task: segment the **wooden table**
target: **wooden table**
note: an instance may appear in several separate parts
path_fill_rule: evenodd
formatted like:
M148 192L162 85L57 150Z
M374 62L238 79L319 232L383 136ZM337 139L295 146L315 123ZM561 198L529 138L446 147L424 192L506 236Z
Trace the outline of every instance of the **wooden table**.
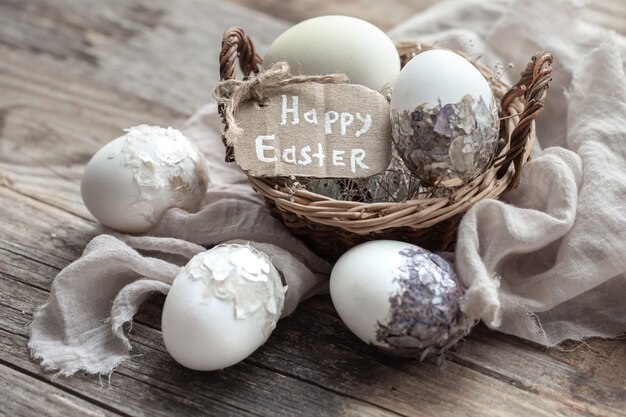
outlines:
M178 126L200 105L211 100L211 90L217 79L217 48L224 28L240 24L253 33L261 49L291 23L274 17L296 21L313 14L344 13L365 17L386 28L433 2L428 0L374 2L365 0L337 3L330 0L308 0L298 4L271 0L239 0L237 5L213 0L180 1L148 0L93 2L74 0L0 0L0 415L15 416L189 415L414 416L496 415L501 416L626 416L626 341L591 340L582 345L568 344L569 352L545 348L480 327L449 358L443 375L433 364L394 360L378 355L356 339L340 322L326 297L318 297L302 305L293 316L282 321L268 343L243 363L224 371L209 373L192 372L177 365L165 352L159 329L162 297L155 297L143 307L130 333L135 357L118 368L108 382L86 375L57 379L30 360L27 349L28 327L35 309L46 301L54 275L79 256L85 245L97 233L96 223L80 201L79 181L85 163L102 144L118 136L122 128L142 123ZM594 2L585 10L588 19L622 31L626 28L626 6L607 0Z

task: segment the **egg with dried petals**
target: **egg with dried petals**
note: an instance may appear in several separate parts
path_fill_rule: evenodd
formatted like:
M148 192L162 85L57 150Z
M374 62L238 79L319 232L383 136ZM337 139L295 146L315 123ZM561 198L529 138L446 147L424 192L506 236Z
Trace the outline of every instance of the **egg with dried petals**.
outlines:
M180 364L190 369L208 371L229 367L245 359L266 342L282 313L286 288L282 283L279 273L265 254L246 244L223 244L194 256L176 277L167 296L162 313L162 334L167 351Z
M489 83L477 68L459 54L445 50L430 50L421 53L410 60L401 71L394 86L390 105L393 145L409 169L427 185L451 187L461 185L481 173L493 158L497 149L499 126L498 106Z
M110 142L93 155L85 169L81 183L81 195L86 206L96 219L106 226L122 232L133 233L143 233L152 228L160 219L167 209L175 207L192 212L198 210L204 198L209 181L207 170L202 156L194 144L177 129L143 125L126 129L126 134Z
M340 317L350 330L363 341L395 356L422 358L431 354L439 356L466 334L466 320L461 308L461 301L464 291L449 263L440 256L412 244L396 241L380 240L365 243L352 248L340 257L333 268L330 279L330 290L332 301Z

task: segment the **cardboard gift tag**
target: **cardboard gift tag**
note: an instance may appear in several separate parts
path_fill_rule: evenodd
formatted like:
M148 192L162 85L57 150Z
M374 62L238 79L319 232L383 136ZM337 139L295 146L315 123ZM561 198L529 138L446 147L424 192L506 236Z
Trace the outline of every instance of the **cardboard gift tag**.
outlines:
M235 142L235 157L238 164L251 175L259 177L278 176L299 176L344 178L367 177L383 171L389 166L391 158L391 137L389 111L389 105L384 95L360 85L307 82L290 84L265 90L263 104L251 99L240 104L234 113L243 133Z

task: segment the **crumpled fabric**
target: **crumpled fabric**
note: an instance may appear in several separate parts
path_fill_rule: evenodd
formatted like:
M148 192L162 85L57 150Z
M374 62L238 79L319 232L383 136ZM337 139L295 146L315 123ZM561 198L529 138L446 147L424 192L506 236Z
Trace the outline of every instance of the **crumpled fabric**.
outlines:
M62 270L53 282L49 299L35 314L31 327L29 346L33 358L39 360L44 368L68 376L80 371L98 374L110 374L120 363L129 358L131 345L124 331L124 324L130 322L142 303L153 293L167 294L176 275L191 257L217 244L247 242L256 249L267 254L287 285L283 317L293 312L299 302L313 295L327 290L327 281L331 266L313 253L301 242L291 235L281 222L271 216L263 201L250 187L244 174L235 165L228 165L223 161L224 149L220 139L219 122L214 103L201 108L188 122L183 130L186 136L197 143L207 157L212 184L208 192L202 209L196 213L188 213L179 209L170 209L149 234L138 236L126 235L108 230L95 238L88 244L80 258Z
M456 249L456 269L467 290L464 308L470 319L484 321L489 327L549 346L554 346L567 339L581 340L587 337L616 337L626 331L626 78L626 38L582 22L574 2L533 0L489 2L459 1L443 2L397 27L391 34L394 39L419 39L461 49L495 69L513 63L516 70L509 70L503 75L512 81L531 56L539 50L550 51L555 57L553 78L543 114L537 120L538 142L530 162L524 167L519 187L505 195L501 201L483 200L471 208L460 224Z
M626 330L626 110L626 39L578 20L574 2L535 0L500 1L454 0L439 3L389 32L395 40L418 40L465 51L472 58L491 66L511 82L537 50L547 50L555 54L554 74L545 109L537 124L539 142L523 172L520 186L503 197L502 201L487 200L473 206L460 224L456 254L456 269L467 290L463 308L471 320L483 320L489 327L552 347L564 340L596 336L613 338ZM68 376L80 370L107 375L129 356L130 344L123 330L148 294L166 291L182 265L195 254L215 244L245 240L268 255L289 285L283 316L292 312L300 301L325 289L330 266L288 233L284 226L270 215L261 198L254 194L238 166L224 164L216 105L207 105L188 121L183 132L198 144L207 158L212 184L204 209L193 215L177 209L169 210L155 229L145 236L128 236L109 231L91 240L82 257L63 270L54 281L49 301L34 314L29 345L32 355L46 368ZM516 69L506 70L510 62Z

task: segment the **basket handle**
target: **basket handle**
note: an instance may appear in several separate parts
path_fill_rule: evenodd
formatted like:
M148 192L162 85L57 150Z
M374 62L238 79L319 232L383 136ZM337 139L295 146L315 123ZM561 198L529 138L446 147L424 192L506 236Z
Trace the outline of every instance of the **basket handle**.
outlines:
M233 79L236 77L236 65L238 61L245 80L252 74L258 74L260 70L260 66L262 59L256 52L254 45L250 37L245 35L243 29L236 27L231 27L224 32L219 60L220 66L220 77L221 81ZM234 149L232 146L227 145L225 135L222 135L222 140L226 148L225 162L235 162ZM218 104L218 110L224 125L224 130L228 130L228 126L225 120L224 108L224 104Z
M499 168L498 173L499 177L504 175L512 163L514 167L514 174L508 189L515 189L519 183L522 168L526 152L526 145L530 136L532 123L544 108L544 102L549 84L551 80L553 56L549 53L542 51L534 55L521 75L521 79L506 92L500 103L504 113L514 100L523 95L524 103L519 122L510 134L510 147L502 159L495 164Z

